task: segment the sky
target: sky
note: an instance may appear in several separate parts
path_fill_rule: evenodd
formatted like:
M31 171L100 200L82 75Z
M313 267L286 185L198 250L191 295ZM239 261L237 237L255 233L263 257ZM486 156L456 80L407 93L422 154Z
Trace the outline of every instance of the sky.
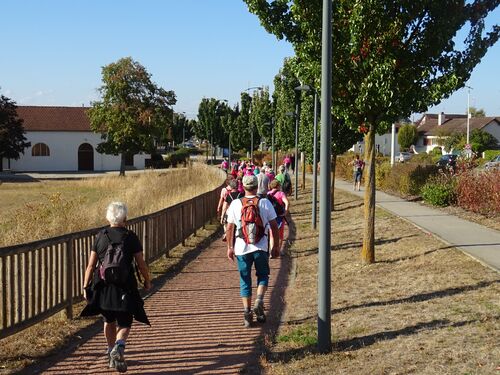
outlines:
M198 105L203 97L226 99L232 107L238 102L241 92L252 86L272 86L273 79L282 65L284 57L294 55L291 45L285 41L279 41L261 27L257 17L249 13L243 0L18 0L14 1L0 0L3 38L0 60L0 93L14 100L19 105L88 106L91 102L99 99L97 88L101 85L101 67L128 56L145 66L154 81L165 89L175 91L177 97L176 112L185 112L190 119L196 116ZM500 115L500 43L496 44L476 68L468 83L471 88L471 105L485 110L487 115ZM428 112L465 113L467 104L467 90L462 89ZM489 24L500 23L500 8L490 16Z

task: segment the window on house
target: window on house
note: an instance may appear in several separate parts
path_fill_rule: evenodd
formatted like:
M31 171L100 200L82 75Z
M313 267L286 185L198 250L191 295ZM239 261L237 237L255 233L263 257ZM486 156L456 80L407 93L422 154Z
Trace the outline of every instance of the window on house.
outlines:
M32 148L32 156L50 156L50 150L48 146L44 143L36 143Z

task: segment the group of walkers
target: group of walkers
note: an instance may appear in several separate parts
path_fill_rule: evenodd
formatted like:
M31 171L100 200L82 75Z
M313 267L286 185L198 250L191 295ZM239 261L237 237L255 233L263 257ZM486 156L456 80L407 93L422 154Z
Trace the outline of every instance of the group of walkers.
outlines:
M268 285L270 272L269 258L276 258L283 254L282 246L284 237L284 228L290 205L287 195L291 194L291 181L286 163L289 159L284 158L284 164L279 167L279 172L276 176L271 166L264 162L261 166L243 161L233 163L227 166L227 186L222 189L217 209L220 220L224 227L223 241L227 242L227 257L232 261L236 260L240 278L240 294L243 305L243 319L245 327L252 327L254 314L257 322L264 323L266 319L264 304L264 296ZM257 294L252 305L252 281L251 276L253 266L257 277ZM222 169L227 165L221 164Z
M276 176L270 165L264 163L260 167L247 161L222 164L228 173L227 184L222 190L217 210L225 227L223 240L227 243L227 258L234 262L236 258L240 279L240 293L243 305L243 321L245 327L252 327L254 314L257 322L264 323L266 319L264 304L264 296L268 287L270 271L269 258L279 258L282 245L286 218L290 204L287 197L291 192L291 181L286 163L279 167L279 172ZM143 255L143 249L137 234L126 228L127 208L123 202L113 202L107 207L106 216L109 226L102 230L96 235L85 273L82 287L87 304L80 315L85 316L102 315L104 320L104 332L107 344L106 353L109 367L121 372L126 372L125 349L133 320L150 325L138 287L138 280L143 283L144 290L148 290L152 287L149 271ZM252 304L252 283L251 274L253 266L257 276L257 296Z

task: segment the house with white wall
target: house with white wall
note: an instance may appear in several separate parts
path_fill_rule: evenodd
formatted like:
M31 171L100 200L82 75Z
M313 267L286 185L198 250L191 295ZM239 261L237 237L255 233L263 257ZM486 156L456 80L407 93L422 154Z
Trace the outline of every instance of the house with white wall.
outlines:
M390 156L391 152L391 148L392 130L390 126L386 133L380 135L376 133L375 140L375 147L377 152L385 156ZM400 147L398 142L397 135L401 126L404 125L401 123L396 123L395 129L396 133L395 137L395 155L398 155L400 151ZM350 150L356 153L364 153L365 148L363 140L353 146Z
M110 155L97 152L96 147L102 142L101 135L91 131L89 119L87 113L88 107L60 107L38 106L17 106L18 117L22 119L26 137L31 146L25 149L19 160L1 160L3 169L18 172L93 171L104 171L119 170L121 159L119 155ZM147 154L129 155L126 159L126 169L145 169L145 160L151 157Z
M419 137L416 147L417 152L429 152L438 147L442 148L439 144L443 138L454 133L459 133L466 134L467 130L467 115L457 114L449 114L442 113L438 114L424 114L420 120L418 120L416 124ZM469 119L469 132L475 129L479 129L490 134L500 142L500 117L473 117Z

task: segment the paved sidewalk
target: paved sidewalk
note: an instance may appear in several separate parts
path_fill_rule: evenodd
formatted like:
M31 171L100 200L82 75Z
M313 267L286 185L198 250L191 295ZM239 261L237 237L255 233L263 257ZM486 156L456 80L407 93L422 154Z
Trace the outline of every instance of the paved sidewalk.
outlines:
M408 220L427 231L435 235L447 243L469 254L480 261L498 271L500 271L500 232L460 218L446 213L439 210L430 208L415 202L409 202L402 199L377 190L376 197L376 201L377 205L396 215ZM344 190L361 197L364 197L364 191L353 191L352 183L342 180L337 179L335 183L337 189Z
M243 313L239 291L239 275L234 264L227 260L225 243L218 239L214 242L172 279L146 300L146 309L152 324L152 328L134 323L126 350L126 357L130 374L234 374L243 373L256 374L261 372L259 361L260 354L256 342L278 326L283 306L283 299L288 273L286 260L270 260L271 270L270 287L266 296L265 304L269 318L265 325L255 324L252 329L243 328ZM105 340L102 332L82 345L74 352L43 372L47 374L95 374L116 373L107 368L107 364L104 354ZM276 303L270 305L270 299Z

